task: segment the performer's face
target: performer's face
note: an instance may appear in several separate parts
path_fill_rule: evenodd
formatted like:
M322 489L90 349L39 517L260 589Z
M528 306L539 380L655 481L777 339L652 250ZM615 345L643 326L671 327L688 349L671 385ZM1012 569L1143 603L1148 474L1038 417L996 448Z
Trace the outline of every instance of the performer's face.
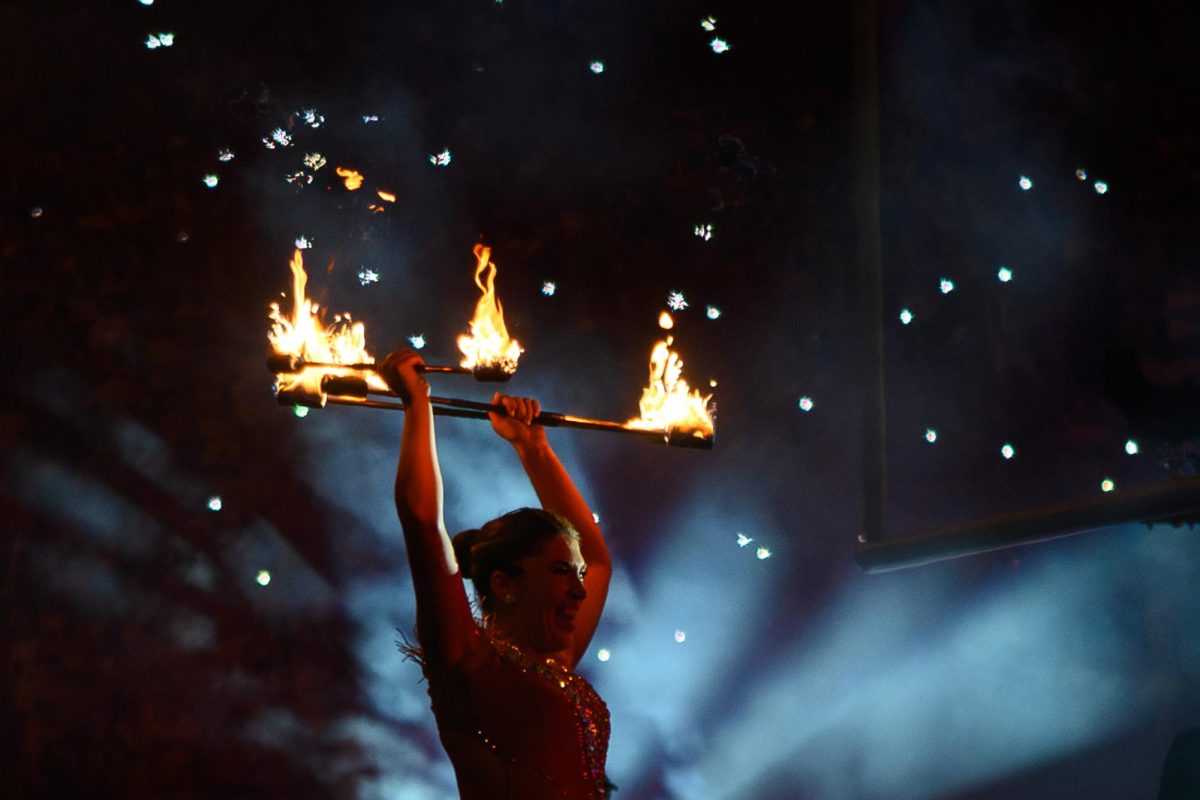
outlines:
M565 536L559 536L547 541L540 551L521 560L522 574L512 579L510 591L515 600L506 611L506 626L519 643L540 653L557 654L570 648L574 640L575 618L587 594L584 584L586 567L577 542Z

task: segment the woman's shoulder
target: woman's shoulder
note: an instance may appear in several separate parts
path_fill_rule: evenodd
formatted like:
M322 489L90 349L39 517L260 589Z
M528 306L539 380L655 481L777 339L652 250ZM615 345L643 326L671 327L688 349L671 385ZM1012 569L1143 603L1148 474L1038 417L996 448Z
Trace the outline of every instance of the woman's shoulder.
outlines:
M469 645L463 658L453 663L449 663L436 657L434 653L421 646L419 636L415 630L411 638L404 631L397 629L399 638L396 642L398 648L405 658L418 664L427 680L434 673L441 674L445 673L461 675L466 675L476 671L495 659L498 655L497 640L492 637L484 626L476 621L471 632Z

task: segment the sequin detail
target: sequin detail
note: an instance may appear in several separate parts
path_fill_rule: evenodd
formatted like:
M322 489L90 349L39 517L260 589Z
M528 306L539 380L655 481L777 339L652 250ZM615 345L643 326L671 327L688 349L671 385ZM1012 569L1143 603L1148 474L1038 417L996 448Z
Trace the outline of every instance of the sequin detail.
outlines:
M495 651L500 657L524 671L533 673L564 693L573 704L583 776L596 790L598 798L608 797L605 765L610 729L609 713L606 705L586 679L572 672L553 659L534 660L513 643L488 635Z
M606 705L587 680L551 659L535 660L514 644L495 636L485 627L476 627L476 633L488 641L494 657L527 674L531 674L562 694L570 703L573 710L582 777L585 783L595 789L594 798L608 798L615 787L606 779L605 766L610 730L610 716ZM457 731L474 738L498 757L516 766L522 766L521 761L502 751L482 728L473 727ZM401 631L397 646L407 659L417 662L426 678L430 678L430 667L421 648L413 643ZM579 800L553 777L537 770L528 770L556 788L563 800Z

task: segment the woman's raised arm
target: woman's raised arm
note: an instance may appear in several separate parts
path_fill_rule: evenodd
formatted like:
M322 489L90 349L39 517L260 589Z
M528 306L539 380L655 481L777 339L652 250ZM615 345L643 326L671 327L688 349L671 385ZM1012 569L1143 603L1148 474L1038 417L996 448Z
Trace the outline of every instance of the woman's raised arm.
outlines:
M426 655L450 666L461 665L477 642L476 629L451 541L444 525L442 481L437 457L432 410L428 385L415 368L424 361L411 349L391 353L380 366L380 374L405 403L406 407L395 486L395 501L404 536L416 598L418 639Z
M530 424L540 411L538 401L527 398L508 397L497 392L492 401L505 407L508 416L491 414L490 418L497 433L512 444L544 509L560 515L570 521L580 535L580 551L588 567L584 584L587 595L575 619L574 656L573 666L582 659L598 625L604 606L612 571L611 558L602 532L589 507L546 439L543 426Z

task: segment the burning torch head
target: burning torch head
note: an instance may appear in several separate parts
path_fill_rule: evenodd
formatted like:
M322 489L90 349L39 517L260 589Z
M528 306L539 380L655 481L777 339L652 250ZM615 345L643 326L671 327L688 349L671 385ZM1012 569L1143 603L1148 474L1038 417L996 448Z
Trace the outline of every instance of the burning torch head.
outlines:
M267 357L267 364L268 368L272 373L279 374L298 373L301 369L304 361L299 357L295 355L284 353L273 353Z
M693 449L712 450L714 443L714 434L704 435L698 431L684 431L672 430L665 435L663 442L669 446L673 446Z
M276 397L278 404L286 406L301 406L309 408L324 408L328 397L319 385L310 380L306 380L300 375L297 380L288 384L277 386L276 391Z
M365 399L368 394L368 382L363 378L354 376L336 375L327 375L317 372L297 374L294 380L281 385L276 392L277 401L280 405L301 406L312 408L324 408L330 395L360 399Z
M500 365L478 365L471 370L474 379L481 382L506 382L511 378L513 373L505 370Z

